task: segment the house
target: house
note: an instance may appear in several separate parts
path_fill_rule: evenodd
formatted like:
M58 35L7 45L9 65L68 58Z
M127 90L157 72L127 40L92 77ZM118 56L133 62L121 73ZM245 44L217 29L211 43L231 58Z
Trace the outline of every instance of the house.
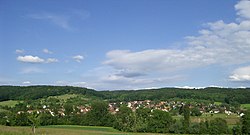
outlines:
M230 115L233 113L230 111L225 110L225 114Z

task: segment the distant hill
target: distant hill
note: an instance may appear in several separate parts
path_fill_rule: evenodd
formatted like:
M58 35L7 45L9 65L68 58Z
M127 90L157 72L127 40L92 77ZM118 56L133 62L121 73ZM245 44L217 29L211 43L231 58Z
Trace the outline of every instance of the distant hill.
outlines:
M124 91L126 90L112 91L103 91L99 92L104 96L104 99L112 101L124 101L143 100L147 100L145 99L152 100L167 100L175 98L182 99L206 100L211 101L225 102L230 103L234 102L241 103L250 103L250 88L236 88L238 89L232 88L227 88L207 87L209 88L199 89L193 89L173 88L164 88L156 89L136 90L132 90Z
M51 96L57 96L67 94L82 94L88 96L103 97L97 91L85 88L76 87L68 86L0 86L0 101L11 100L33 100L41 98L45 98Z
M193 89L171 88L150 89L144 90L129 90L107 91L97 91L90 89L78 87L66 86L0 86L0 101L11 100L32 100L41 98L45 98L51 96L58 96L66 94L81 94L87 97L94 97L112 102L126 101L141 100L167 100L175 98L180 99L203 100L223 102L229 103L236 102L242 104L250 103L250 88L240 88L236 89L230 88L222 88L210 87L202 89Z

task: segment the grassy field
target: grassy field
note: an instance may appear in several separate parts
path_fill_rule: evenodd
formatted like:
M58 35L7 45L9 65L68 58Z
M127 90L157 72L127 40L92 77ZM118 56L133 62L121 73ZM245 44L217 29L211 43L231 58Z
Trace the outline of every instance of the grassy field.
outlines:
M209 120L209 121L216 118L222 118L226 120L228 125L235 125L240 121L240 117L237 116L239 115L236 115L232 114L234 115L219 114L213 114L213 116L210 115L212 114L203 114L203 115L199 117L191 116L191 122L197 122ZM173 118L178 120L184 117L182 116L173 116Z
M4 101L0 102L0 105L3 106L13 107L20 102L21 102L23 101L10 100L6 101Z
M65 125L58 125L56 126L50 126L40 127L36 129L36 134L39 135L155 135L157 134L149 133L129 133L121 132L110 127L97 127L83 126ZM31 129L30 127L16 127L0 126L0 135L30 135L32 134ZM156 135L160 135L162 134L158 134Z
M241 107L246 109L250 110L250 104L241 104Z
M215 105L221 105L223 103L219 102L214 102Z
M79 96L76 94L63 94L65 95L55 96L51 96L49 97L60 99L58 100L62 100L66 101L68 99L73 98Z

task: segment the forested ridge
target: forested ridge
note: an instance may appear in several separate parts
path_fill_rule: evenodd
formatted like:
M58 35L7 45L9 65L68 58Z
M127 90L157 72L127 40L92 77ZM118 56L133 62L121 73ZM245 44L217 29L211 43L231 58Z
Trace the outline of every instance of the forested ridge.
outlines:
M120 91L103 91L101 92L103 95L105 99L117 101L123 101L144 100L166 100L174 98L184 99L188 99L205 100L222 102L226 101L231 102L235 101L239 103L250 103L250 97L249 99L250 93L250 89L248 88L242 89L238 88L238 89L229 88L225 88L207 87L209 88L199 89L191 89L171 88L162 88L158 89L142 90L136 90L124 91L126 90Z
M101 94L94 90L89 89L85 88L76 87L68 86L48 86L42 85L44 86L0 86L0 101L11 100L33 100L41 98L45 98L51 96L57 96L67 94L81 94L89 96L100 97L102 97Z
M250 103L250 88L222 88L210 87L202 89L192 89L170 88L151 89L143 90L128 90L106 91L98 91L90 89L78 87L66 86L0 86L0 101L11 100L28 100L28 99L32 100L51 96L55 96L67 94L80 94L85 95L90 97L94 97L112 102L123 101L146 100L167 100L175 98L184 99L207 100L211 101L224 102L237 102L241 104Z

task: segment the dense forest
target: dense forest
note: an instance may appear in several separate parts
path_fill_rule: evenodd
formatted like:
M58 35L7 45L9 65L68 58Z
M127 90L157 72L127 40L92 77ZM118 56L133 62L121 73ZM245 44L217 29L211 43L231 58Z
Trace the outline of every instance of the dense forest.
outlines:
M97 92L97 91L85 88L74 87L68 86L26 86L28 87L22 86L0 86L0 101L11 100L33 100L41 98L45 98L51 96L55 96L67 94L81 94L89 96L100 97L102 97L102 94Z
M31 100L53 96L61 95L66 94L82 94L91 97L95 97L99 99L106 100L112 102L126 101L143 100L167 100L175 98L184 99L205 100L230 103L235 102L242 104L250 103L250 88L239 88L235 89L231 88L222 88L210 87L202 89L192 89L170 88L153 89L141 90L130 90L108 91L97 91L90 89L77 87L65 86L0 86L0 101L11 100L22 100L26 99L26 100L30 99Z

